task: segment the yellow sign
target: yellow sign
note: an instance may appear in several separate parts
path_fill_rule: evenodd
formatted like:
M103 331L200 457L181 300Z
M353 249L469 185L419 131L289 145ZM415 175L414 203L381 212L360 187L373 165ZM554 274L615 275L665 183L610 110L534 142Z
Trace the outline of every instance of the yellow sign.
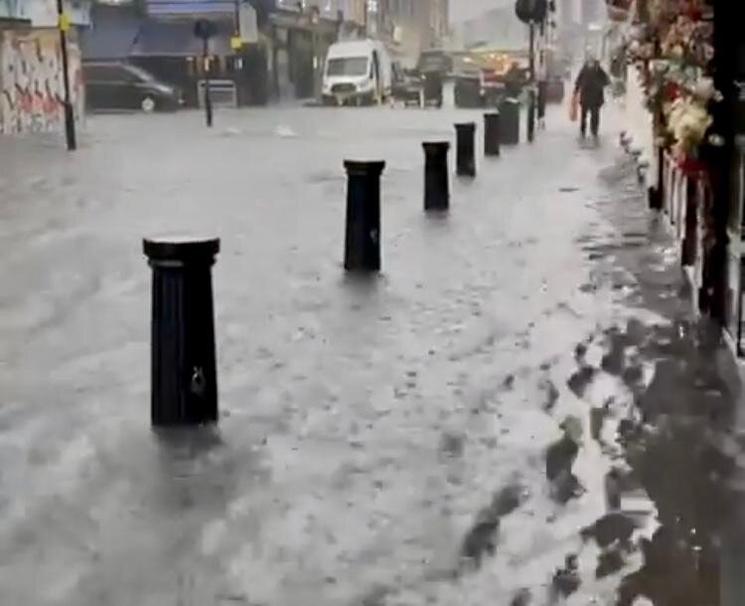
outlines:
M68 32L71 27L71 20L69 14L64 11L59 17L59 29L63 32Z
M243 39L239 36L233 36L230 41L231 49L235 51L241 50L244 44L244 43Z

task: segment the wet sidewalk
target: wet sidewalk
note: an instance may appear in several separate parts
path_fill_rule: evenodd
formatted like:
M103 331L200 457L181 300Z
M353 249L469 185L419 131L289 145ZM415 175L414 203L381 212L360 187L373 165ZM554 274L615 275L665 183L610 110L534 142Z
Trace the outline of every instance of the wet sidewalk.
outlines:
M626 318L603 327L578 346L578 370L569 378L569 388L590 407L586 417L590 436L611 466L605 478L606 514L579 533L598 548L596 566L589 565L576 579L596 584L603 578L615 578L616 594L593 602L580 600L575 603L735 606L745 601L745 584L736 571L743 561L743 520L742 393L736 365L718 327L694 314L693 296L680 270L678 246L671 240L664 217L648 211L632 169L622 157L599 173L610 193L597 207L613 228L610 233L582 241L585 251L598 262L586 288L607 284L627 306ZM594 361L588 364L586 351L599 344Z
M195 129L199 116L108 117L90 121L91 135L79 155L60 161L54 150L0 148L18 178L1 183L0 278L7 287L0 295L0 461L0 602L9 604L90 606L246 604L256 606L582 605L741 606L741 465L736 372L716 333L691 315L676 254L660 220L648 213L633 170L617 148L612 112L600 147L581 145L558 107L535 145L505 149L500 160L480 162L476 181L454 181L450 215L428 218L421 211L421 140L451 138L453 122L482 119L478 112L302 109L221 113L216 132ZM219 234L224 243L215 268L221 422L215 432L153 435L148 424L149 274L138 243L142 235L177 229ZM383 181L383 275L369 282L345 278L340 266L344 184L341 159L380 156L388 161ZM277 174L276 157L294 170Z

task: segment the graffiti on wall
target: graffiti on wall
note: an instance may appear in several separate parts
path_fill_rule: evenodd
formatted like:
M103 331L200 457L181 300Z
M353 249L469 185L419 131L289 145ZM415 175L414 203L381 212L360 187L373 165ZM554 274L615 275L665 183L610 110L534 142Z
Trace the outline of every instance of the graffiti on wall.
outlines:
M23 32L10 31L0 32L0 134L10 134L57 131L63 129L64 117L63 107L64 93L59 37L55 30L34 30ZM70 42L69 47L69 56L71 95L77 120L83 116L84 98L80 54L77 44Z

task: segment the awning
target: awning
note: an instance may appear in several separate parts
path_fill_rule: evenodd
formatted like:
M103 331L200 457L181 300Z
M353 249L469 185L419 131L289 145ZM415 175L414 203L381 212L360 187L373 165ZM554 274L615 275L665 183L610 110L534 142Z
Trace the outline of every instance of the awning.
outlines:
M183 17L201 15L199 16L218 15L234 15L236 4L234 0L145 0L145 4L148 15L161 17L176 16Z
M194 35L194 21L190 20L168 21L161 21L147 20L143 22L130 53L133 56L189 56L202 55L202 41ZM230 48L230 40L233 30L233 22L214 20L219 32L209 41L210 54L223 55L233 54Z
M80 29L80 43L84 59L124 59L129 55L139 31L142 20L132 9L95 5L92 10L92 26Z

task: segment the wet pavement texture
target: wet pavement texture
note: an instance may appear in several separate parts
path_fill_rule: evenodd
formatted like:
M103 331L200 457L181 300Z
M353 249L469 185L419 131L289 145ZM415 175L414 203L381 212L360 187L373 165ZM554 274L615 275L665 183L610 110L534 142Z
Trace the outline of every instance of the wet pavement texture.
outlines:
M452 138L453 125L481 115L457 110L327 109L220 111L213 131L202 128L200 114L93 117L79 153L66 156L58 142L0 139L0 394L0 602L4 604L97 606L246 604L253 606L583 605L740 606L745 603L745 520L740 391L735 369L715 330L694 316L664 222L648 212L632 166L620 155L611 130L597 148L580 145L558 108L535 144L503 149L501 159L480 160L476 180L453 180L449 214L423 214L423 141ZM142 236L171 232L219 235L223 246L214 269L221 421L214 430L152 433L149 424L149 270L141 253ZM349 279L341 270L345 181L342 159L383 159L383 274L371 279Z

